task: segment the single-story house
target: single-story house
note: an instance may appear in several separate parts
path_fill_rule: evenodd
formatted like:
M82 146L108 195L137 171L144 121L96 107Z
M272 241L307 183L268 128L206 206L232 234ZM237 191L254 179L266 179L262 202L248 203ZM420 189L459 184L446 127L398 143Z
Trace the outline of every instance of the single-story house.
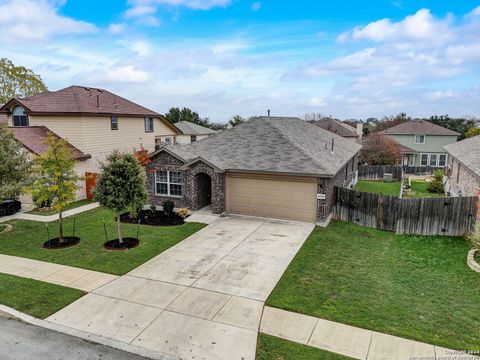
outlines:
M452 189L464 196L480 196L480 135L479 135L444 147L450 157L450 185Z
M447 165L448 161L448 156L443 146L457 142L459 133L437 125L431 122L419 119L414 119L379 132L378 134L392 137L401 145L402 159L402 165L411 166L420 166L443 167Z
M361 143L363 136L363 123L357 123L355 128L345 122L334 119L328 118L320 120L313 120L309 122L324 129L334 133L347 139L354 142Z
M323 223L329 223L334 197L333 186L342 186L351 180L357 168L358 155L361 145L357 144L298 118L280 117L260 117L198 142L185 145L164 146L150 156L152 161L148 166L148 188L151 205L160 205L167 199L173 200L176 207L188 207L194 211L210 204L214 213L225 213Z
M205 139L212 135L218 131L187 121L181 121L174 124L183 134L176 136L176 143L182 144L186 144Z

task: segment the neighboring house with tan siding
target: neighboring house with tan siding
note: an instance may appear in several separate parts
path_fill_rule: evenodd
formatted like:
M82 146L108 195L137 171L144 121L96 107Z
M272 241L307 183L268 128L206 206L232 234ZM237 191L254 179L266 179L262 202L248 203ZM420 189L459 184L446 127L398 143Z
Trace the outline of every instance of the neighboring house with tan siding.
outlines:
M178 135L176 139L176 143L181 144L187 144L205 139L214 134L218 132L214 130L206 127L204 127L199 125L191 122L185 121L182 121L175 123L175 126L182 131L183 135Z
M182 133L162 115L121 97L106 90L79 86L71 86L57 91L41 93L27 98L16 98L11 100L0 109L7 117L8 124L13 128L44 127L60 137L65 139L74 147L90 157L80 163L83 173L98 173L100 169L100 163L113 151L132 152L142 147L150 151L154 151L157 144L165 143L169 138L172 143L176 142L176 137ZM87 190L84 181L78 198L85 198Z
M444 147L451 159L450 165L450 185L454 191L464 196L480 196L480 136L476 136L453 144L448 145Z

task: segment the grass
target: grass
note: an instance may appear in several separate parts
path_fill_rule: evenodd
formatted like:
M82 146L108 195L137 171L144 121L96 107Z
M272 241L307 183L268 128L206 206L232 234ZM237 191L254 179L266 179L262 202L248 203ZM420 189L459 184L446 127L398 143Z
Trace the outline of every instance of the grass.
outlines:
M45 318L58 311L72 302L80 298L85 294L83 291L31 279L0 273L0 303L38 318Z
M399 196L400 192L400 182L396 181L388 183L389 182L384 182L380 180L359 180L355 186L355 190L363 192L379 193L379 194L395 196Z
M256 358L256 360L302 360L306 359L315 360L346 360L350 358L308 346L260 333L258 335Z
M8 222L14 226L10 232L0 235L0 253L10 255L23 257L77 267L119 275L124 274L174 245L204 227L205 225L197 223L186 223L180 226L164 227L140 226L139 237L141 241L139 247L126 251L110 251L103 248L105 237L102 219L105 221L109 239L117 238L116 227L113 213L103 208L96 209L76 215L76 235L81 238L80 244L69 248L57 250L49 250L43 249L42 245L47 239L45 225L39 222L20 220L15 220ZM123 224L124 236L136 236L137 225ZM58 222L53 222L48 224L50 231L50 237L58 236ZM65 227L66 235L71 234L73 217L65 218Z
M91 200L83 199L84 200L80 200L69 203L64 209L64 211L70 210L81 206L87 205L92 203L92 201ZM32 210L27 212L29 214L39 215L43 215L47 216L56 214L59 212L57 211L50 210L48 209L44 209L36 208Z
M391 233L334 220L327 228L316 228L291 263L267 301L267 305L334 321L455 349L480 349L480 274L471 271L465 263L469 247L465 238L455 237L397 235Z
M404 197L407 198L411 198L432 197L442 197L446 196L442 193L443 194L429 192L428 189L429 183L424 180L411 180L411 187L410 191L408 191L404 192Z

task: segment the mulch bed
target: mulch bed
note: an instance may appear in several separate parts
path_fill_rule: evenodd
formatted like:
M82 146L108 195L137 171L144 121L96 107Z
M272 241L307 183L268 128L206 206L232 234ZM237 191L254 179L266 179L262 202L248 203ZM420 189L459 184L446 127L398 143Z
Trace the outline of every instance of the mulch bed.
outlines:
M163 212L157 210L153 212L150 210L141 210L136 217L131 217L130 213L125 213L120 216L120 221L123 223L137 224L140 219L140 225L166 226L173 226L180 225L184 224L184 219L175 213L168 215Z
M130 237L126 237L122 239L122 243L119 242L119 239L115 239L107 241L104 245L104 248L108 250L128 250L133 248L139 245L139 239Z
M61 249L70 247L76 245L80 242L80 238L79 237L71 236L66 236L62 239L58 238L54 238L47 241L42 246L46 249Z

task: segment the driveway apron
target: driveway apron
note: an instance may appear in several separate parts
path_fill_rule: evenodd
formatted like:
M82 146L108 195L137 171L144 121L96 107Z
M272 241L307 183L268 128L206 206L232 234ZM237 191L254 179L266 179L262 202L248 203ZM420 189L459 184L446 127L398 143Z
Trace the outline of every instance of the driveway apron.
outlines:
M193 235L125 275L97 289L48 318L52 322L139 346L184 359L254 359L257 335L264 302L303 243L313 229L313 224L294 222L272 221L231 217L233 218L220 218Z

